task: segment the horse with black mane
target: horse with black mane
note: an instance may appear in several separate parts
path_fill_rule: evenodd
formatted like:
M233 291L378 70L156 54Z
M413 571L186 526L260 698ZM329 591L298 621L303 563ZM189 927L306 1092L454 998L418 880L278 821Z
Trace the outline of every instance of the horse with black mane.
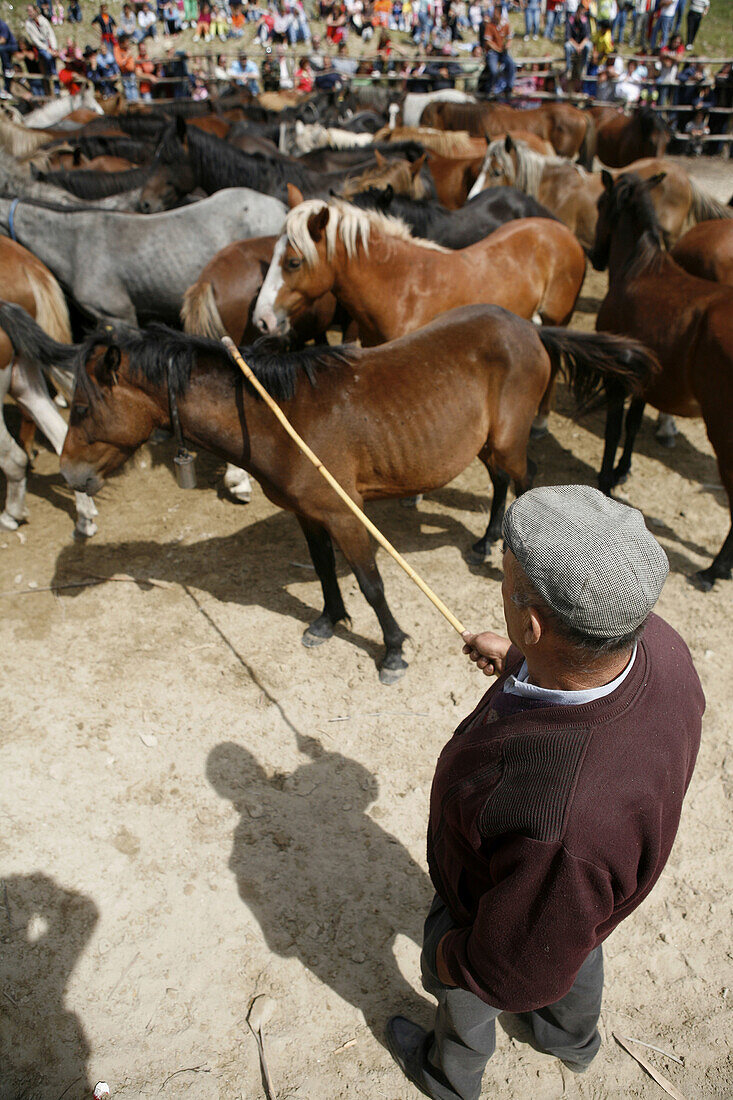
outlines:
M589 109L596 121L597 137L597 155L606 166L612 168L624 168L639 160L655 157L663 157L673 136L673 131L661 115L646 105L641 105L629 116L621 109L601 107Z
M636 342L603 335L540 328L497 307L481 306L453 310L415 333L378 348L322 347L282 355L262 346L244 350L245 359L294 425L355 502L406 496L444 486L478 455L491 475L495 491L487 531L476 547L482 558L501 535L501 522L509 480L520 493L532 484L526 452L531 424L538 402L562 360L578 400L588 400L609 373L635 389L646 383L655 360ZM256 477L270 501L298 516L324 594L324 609L304 634L305 645L324 643L347 614L337 582L333 543L339 544L382 628L386 651L379 670L382 681L389 684L404 675L403 633L390 610L367 531L319 474L253 391L219 343L157 327L146 331L105 329L90 336L76 353L50 340L17 306L1 305L0 323L20 351L38 358L75 358L78 373L62 460L62 473L72 487L92 494L158 428L170 427L175 403L184 436L195 446L245 467Z
M143 187L150 173L150 167L137 167L117 172L108 172L84 169L70 170L42 171L32 168L32 175L38 181L62 188L78 198L90 202L102 198L134 190Z
M666 251L650 192L661 183L663 174L644 180L631 172L616 179L604 170L595 242L589 258L597 270L609 269L609 289L597 316L597 330L627 335L642 341L658 356L662 369L632 402L626 418L626 443L618 466L614 469L615 452L621 435L625 395L610 382L603 462L598 486L608 493L628 475L634 443L646 401L661 412L676 416L702 416L717 459L722 483L727 493L733 522L733 432L730 425L733 406L733 289L686 273ZM701 589L710 590L717 579L730 577L733 564L733 524L711 566L697 573L695 579Z

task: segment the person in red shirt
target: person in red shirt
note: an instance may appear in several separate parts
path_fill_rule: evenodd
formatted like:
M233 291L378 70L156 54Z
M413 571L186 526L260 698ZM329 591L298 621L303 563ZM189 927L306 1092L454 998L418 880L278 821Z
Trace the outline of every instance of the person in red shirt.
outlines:
M517 499L505 515L502 595L508 638L491 632L464 635L464 651L483 673L500 677L440 753L431 792L427 855L436 895L425 925L421 962L423 987L439 1001L432 1032L403 1017L392 1017L387 1026L387 1046L404 1073L421 1092L435 1100L479 1100L484 1069L495 1048L495 1020L502 1011L521 1014L536 1049L559 1058L573 1073L586 1070L602 1043L597 1028L603 989L602 941L650 894L670 854L698 752L705 700L688 648L674 629L652 612L667 576L669 562L638 512L585 485L534 488Z
M308 57L304 55L301 59L298 67L295 72L294 77L295 90L302 93L311 93L314 83L314 74Z

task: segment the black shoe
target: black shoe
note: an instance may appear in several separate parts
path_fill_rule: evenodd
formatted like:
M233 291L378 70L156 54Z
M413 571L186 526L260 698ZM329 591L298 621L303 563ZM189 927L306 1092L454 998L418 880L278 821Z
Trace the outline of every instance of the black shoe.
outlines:
M440 1100L430 1089L425 1077L424 1064L429 1035L423 1028L404 1017L397 1015L389 1020L386 1027L387 1047L404 1074L419 1091L435 1100Z

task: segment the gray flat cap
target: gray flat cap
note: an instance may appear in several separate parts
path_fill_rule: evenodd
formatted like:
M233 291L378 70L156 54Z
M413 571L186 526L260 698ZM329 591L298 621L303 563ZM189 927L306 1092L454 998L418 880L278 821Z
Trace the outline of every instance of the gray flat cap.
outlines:
M656 603L667 577L669 566L665 553L646 527L641 513L606 496L592 487L580 485L537 487L519 497L506 512L503 523L504 539L536 590L564 622L588 635L597 638L618 638L633 632L644 620Z

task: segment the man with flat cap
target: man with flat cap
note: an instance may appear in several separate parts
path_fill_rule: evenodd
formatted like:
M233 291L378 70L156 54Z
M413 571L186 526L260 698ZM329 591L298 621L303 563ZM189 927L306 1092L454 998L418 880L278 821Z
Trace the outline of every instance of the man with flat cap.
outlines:
M539 487L519 497L505 515L502 594L508 639L490 632L466 636L464 651L483 673L500 677L440 754L432 787L428 836L428 863L436 895L426 921L421 962L423 986L439 1001L430 1033L403 1017L392 1017L387 1028L388 1047L405 1074L422 1093L437 1100L478 1100L484 1069L495 1048L495 1018L503 1011L521 1014L537 1049L560 1058L569 1069L583 1073L599 1049L598 1021L603 987L602 941L644 900L661 874L672 847L699 746L704 696L686 644L668 624L652 613L668 573L667 556L646 528L640 513L586 486Z

